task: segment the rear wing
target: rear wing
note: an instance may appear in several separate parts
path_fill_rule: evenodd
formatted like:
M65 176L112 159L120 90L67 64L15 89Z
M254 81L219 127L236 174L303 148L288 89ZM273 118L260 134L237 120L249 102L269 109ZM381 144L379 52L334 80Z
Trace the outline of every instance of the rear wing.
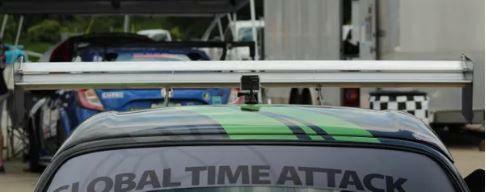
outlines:
M228 50L239 47L247 47L249 51L249 55L252 60L256 59L255 58L255 43L252 41L170 41L164 42L160 42L128 43L123 43L115 42L117 43L109 42L110 43L102 42L92 42L88 47L117 48L123 47L128 48L148 48L167 49L171 50L182 49L193 49L210 48L214 48L221 49L221 55L219 60L226 60ZM83 42L80 43L83 44Z
M247 75L258 75L262 88L277 87L424 87L452 87L463 88L463 112L466 119L472 121L472 101L473 63L464 56L461 61L197 61L149 62L91 62L17 63L10 71L11 76L10 85L18 93L27 90L46 90L92 88L202 88L239 87L241 77Z

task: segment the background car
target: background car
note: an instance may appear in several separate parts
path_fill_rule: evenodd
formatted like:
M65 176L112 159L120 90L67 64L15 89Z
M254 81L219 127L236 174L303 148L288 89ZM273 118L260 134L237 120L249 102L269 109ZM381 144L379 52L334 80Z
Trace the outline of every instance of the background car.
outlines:
M35 103L39 104L31 110L30 125L34 133L33 142L31 148L38 158L31 157L31 169L41 169L49 163L52 156L78 125L93 115L106 111L123 111L144 109L164 106L166 93L166 89L83 89L74 91L68 90L60 90L43 97ZM144 41L137 42L136 40L121 42L104 42L101 35L91 39L84 39L72 45L73 51L73 60L86 62L93 61L176 61L209 60L208 56L202 51L190 48L160 48L138 36L132 35ZM174 89L170 90L168 105L173 106L197 105L206 104L225 104L231 102L234 97L235 92L228 88L213 88L209 89ZM54 53L53 56L65 56ZM69 45L64 43L60 45ZM111 41L115 38L111 37Z

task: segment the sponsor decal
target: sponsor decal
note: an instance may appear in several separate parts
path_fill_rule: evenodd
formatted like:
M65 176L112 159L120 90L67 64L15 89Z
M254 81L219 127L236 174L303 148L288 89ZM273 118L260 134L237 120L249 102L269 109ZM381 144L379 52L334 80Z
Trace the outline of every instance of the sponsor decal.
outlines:
M186 167L181 171L174 172L171 168L159 170L149 169L137 174L129 172L116 174L112 176L99 176L82 182L76 182L58 187L53 191L115 191L119 192L132 191L157 190L185 188L209 187L226 186L272 186L309 187L350 191L405 191L404 186L407 182L406 178L392 176L378 173L360 174L352 170L296 166L284 166L278 169L273 169L268 165L241 165L235 166L222 165L218 166L194 166ZM178 179L173 177L189 177L184 179Z
M124 98L124 93L122 92L103 92L101 95L103 99L117 99Z
M179 54L158 53L157 53L137 53L132 55L133 59L166 59L183 60L187 60L187 56Z

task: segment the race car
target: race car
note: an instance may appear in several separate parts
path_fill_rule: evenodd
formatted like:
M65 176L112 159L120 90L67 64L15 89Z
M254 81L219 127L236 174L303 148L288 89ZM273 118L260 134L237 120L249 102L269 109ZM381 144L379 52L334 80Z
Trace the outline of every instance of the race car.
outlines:
M97 89L83 89L77 90L59 90L48 95L42 94L31 110L29 116L29 127L31 132L30 157L30 168L34 171L39 171L49 164L51 158L65 139L70 135L79 124L88 118L103 111L124 111L151 108L161 106L165 106L166 90L162 88L113 89L109 88ZM191 48L197 46L211 46L210 43L176 42L155 42L142 35L119 33L108 33L106 34L96 34L73 37L58 45L50 55L50 61L70 61L74 60L88 62L110 61L114 62L127 61L137 62L156 61L160 62L175 61L207 61L211 59L200 49ZM226 104L235 100L235 92L228 88L185 88L168 91L170 100L166 103L171 106L179 106L203 104ZM216 46L222 47L223 43Z
M377 111L352 108L285 105L244 104L240 105L216 105L173 107L127 112L106 112L95 115L80 125L55 155L51 164L43 173L36 187L36 191L469 191L468 185L473 189L484 189L484 170L476 171L464 181L454 166L454 161L444 145L425 123L409 114L395 111Z

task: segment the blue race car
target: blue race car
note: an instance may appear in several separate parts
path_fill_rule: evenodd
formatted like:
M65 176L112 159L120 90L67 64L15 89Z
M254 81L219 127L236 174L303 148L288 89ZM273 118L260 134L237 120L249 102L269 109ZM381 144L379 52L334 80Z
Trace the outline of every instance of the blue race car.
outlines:
M61 118L64 131L68 136L77 125L95 114L105 111L124 111L153 108L163 106L166 89L85 89L71 92L67 100L68 106L61 108ZM202 51L193 49L178 49L172 50L153 48L88 48L79 52L79 56L82 61L97 61L101 60L110 61L188 61L195 58L199 60L209 60L208 56ZM221 88L213 88L209 89L173 89L170 94L169 106L201 105L206 104L227 104L231 93L231 89ZM66 112L64 115L62 111Z
M51 157L80 123L94 115L106 111L125 111L143 109L164 106L166 89L84 89L75 91L60 90L38 100L30 111L29 120L30 130L35 132L31 148L31 154L39 157L31 159L31 169L41 169L49 163ZM71 54L75 60L82 61L175 61L210 60L205 52L189 47L162 48L148 45L136 46L129 44L93 44L82 47L70 47L75 51ZM236 97L237 90L226 88L213 88L209 89L175 89L170 92L169 106L201 105L206 104L215 105L236 102L240 99Z

